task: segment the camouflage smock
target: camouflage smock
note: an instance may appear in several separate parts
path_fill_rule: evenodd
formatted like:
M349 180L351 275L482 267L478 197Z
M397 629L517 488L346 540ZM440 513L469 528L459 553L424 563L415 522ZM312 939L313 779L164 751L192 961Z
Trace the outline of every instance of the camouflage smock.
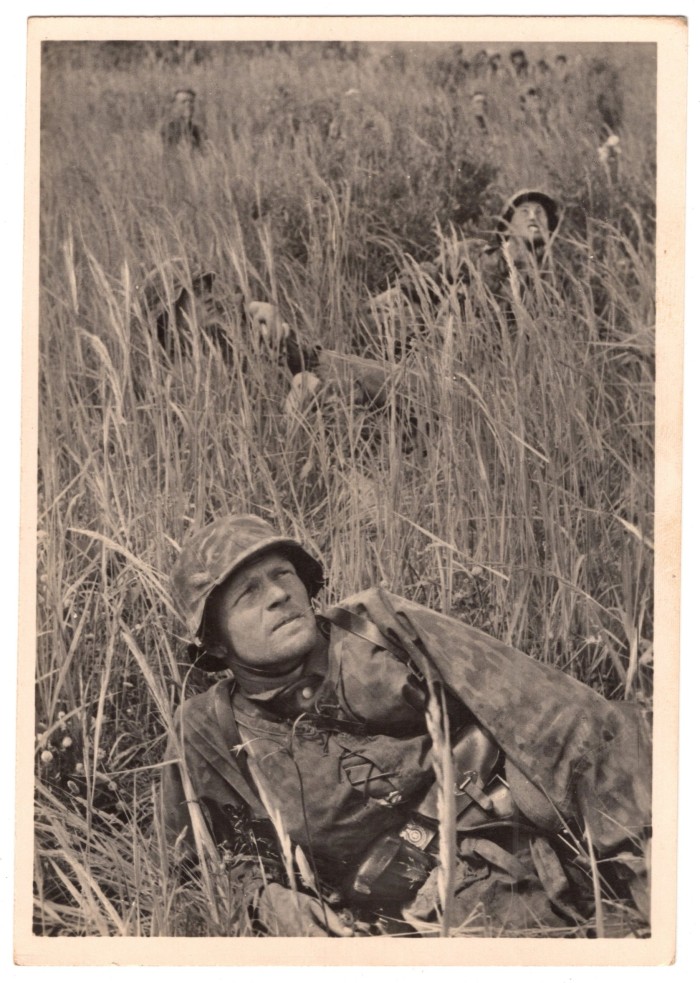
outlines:
M637 706L609 701L561 671L541 663L455 619L375 588L349 598L338 607L368 620L408 657L406 663L370 640L331 624L326 679L311 677L300 680L288 698L289 712L280 714L276 695L246 696L229 678L185 702L178 713L184 754L194 794L214 816L246 806L249 816L264 819L268 809L278 809L291 840L311 851L324 876L339 883L369 844L383 831L400 829L413 800L432 780L420 678L442 678L451 698L451 722L457 725L472 714L493 737L506 755L567 820L587 825L594 845L603 852L644 833L650 822L651 761L647 726ZM174 832L188 827L187 808L177 765L166 765L164 789L168 825ZM329 730L314 724L315 712L342 722ZM167 759L181 758L177 740L170 740Z

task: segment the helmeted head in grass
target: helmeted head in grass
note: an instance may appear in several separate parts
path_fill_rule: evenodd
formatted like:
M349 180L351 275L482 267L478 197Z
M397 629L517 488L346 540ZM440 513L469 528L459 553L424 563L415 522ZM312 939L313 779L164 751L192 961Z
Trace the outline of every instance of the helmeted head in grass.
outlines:
M523 49L517 47L510 50L509 57L511 65L516 77L521 77L528 74L529 65L527 57Z
M194 90L188 87L179 87L174 91L168 112L169 118L165 120L161 129L161 137L165 146L169 148L185 148L205 152L206 135L202 126L194 122L196 94Z
M484 74L489 64L489 54L486 49L482 49L477 51L472 60L472 68L475 75L479 77Z
M567 56L563 53L557 53L554 63L554 72L556 76L560 81L564 81L568 79L568 61Z
M489 51L489 70L491 75L497 75L500 73L502 66L502 57L499 51Z
M537 255L541 253L551 239L559 225L560 215L558 203L547 193L534 189L524 189L519 191L506 202L498 222L498 234L503 242L515 240Z
M161 320L171 312L180 318L194 298L209 297L213 290L215 275L212 271L200 268L179 258L175 258L165 262L147 274L138 289L138 295L145 311L150 316L155 317L160 327Z
M194 115L196 94L193 89L185 87L180 87L173 92L172 111L174 117L187 121L191 121Z
M199 333L204 340L216 348L227 363L231 360L234 347L228 330L231 320L242 316L242 295L225 287L213 271L180 257L174 257L164 262L146 275L136 292L138 302L136 309L138 315L154 326L157 340L169 359L183 358L187 360L191 359L195 334Z
M266 675L274 675L292 669L316 644L318 631L310 601L324 584L323 567L297 540L278 534L268 522L254 515L244 514L220 518L194 533L185 543L172 572L173 597L176 608L194 641L190 654L200 667L212 671L228 668Z

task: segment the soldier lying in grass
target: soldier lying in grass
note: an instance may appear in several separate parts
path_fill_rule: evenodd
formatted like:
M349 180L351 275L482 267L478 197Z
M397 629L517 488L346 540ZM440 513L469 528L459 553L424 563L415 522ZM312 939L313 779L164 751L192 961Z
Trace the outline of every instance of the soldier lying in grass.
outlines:
M374 306L378 311L390 309L400 300L411 303L415 309L425 308L427 302L443 317L451 310L469 321L469 311L479 312L484 286L505 313L512 313L512 304L535 298L544 285L553 281L552 248L561 220L559 204L549 195L536 189L522 189L507 200L498 219L494 243L478 238L443 240L440 254L433 262L420 264L405 272L391 289L374 298Z
M404 418L410 422L415 410L416 389L420 387L421 368L419 360L420 339L432 341L433 350L440 350L454 333L456 323L467 323L495 303L508 323L517 323L517 308L534 307L553 289L551 251L560 223L560 210L555 200L544 192L528 189L517 192L505 204L498 221L496 241L492 244L479 239L443 241L442 253L433 263L415 264L400 277L394 286L371 300L373 322L385 325L384 335L395 338L390 351L382 351L374 338L371 355L346 354L313 345L284 321L276 305L253 301L248 308L254 333L280 354L292 374L287 413L302 411L312 398L319 399L328 387L361 407L383 407L390 395L398 391Z
M389 289L371 300L372 339L361 352L327 349L288 324L274 304L256 301L248 304L247 311L256 342L262 342L273 362L280 363L290 374L289 394L284 409L289 418L303 412L313 398L323 403L329 393L366 410L381 409L395 394L407 435L411 434L424 369L434 374L435 364L425 365L426 352L440 350L459 321L465 321L494 302L512 320L514 305L551 287L550 253L560 220L558 204L543 191L523 190L508 199L499 219L495 244L476 239L444 241L441 255L432 263L414 265ZM213 271L191 271L184 262L173 260L169 267L154 272L141 290L141 304L154 323L157 339L169 357L190 357L193 332L199 332L206 344L217 347L225 361L231 363L235 333L227 322L242 317L242 296L239 290L225 291ZM386 328L389 321L393 325L380 333L393 338L390 351L376 338L378 322Z
M183 547L173 573L173 599L194 641L193 655L209 669L229 671L207 691L182 703L169 736L164 783L166 822L174 841L186 846L192 862L224 850L241 888L241 905L248 908L262 931L275 935L349 935L367 932L436 933L439 920L480 935L583 934L591 923L595 883L602 885L596 914L606 933L643 931L644 917L636 914L629 897L644 906L643 851L650 820L650 756L647 729L637 705L609 701L562 671L541 663L455 619L374 587L318 614L311 603L323 585L322 565L300 544L251 514L224 517L195 532ZM438 871L449 872L447 894Z

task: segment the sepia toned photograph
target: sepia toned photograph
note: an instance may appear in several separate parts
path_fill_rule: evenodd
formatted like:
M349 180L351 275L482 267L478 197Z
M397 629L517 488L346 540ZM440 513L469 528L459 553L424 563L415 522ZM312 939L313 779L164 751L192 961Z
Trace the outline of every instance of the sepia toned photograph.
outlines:
M659 963L673 955L675 831L678 568L683 245L671 230L683 226L686 24L681 18L464 19L321 19L34 19L29 32L28 228L25 335L22 615L32 627L20 653L20 768L28 830L19 830L15 949L19 962L405 963L576 962Z

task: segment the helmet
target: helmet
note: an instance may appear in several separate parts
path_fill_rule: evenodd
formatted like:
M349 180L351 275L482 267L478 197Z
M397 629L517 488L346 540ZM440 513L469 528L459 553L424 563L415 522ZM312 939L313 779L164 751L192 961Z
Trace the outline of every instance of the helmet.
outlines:
M212 591L233 573L249 562L272 550L279 550L287 554L311 597L316 595L324 583L322 566L294 539L281 536L263 519L251 514L229 516L218 519L193 534L185 543L172 572L173 598L191 636L198 638L206 602Z
M541 190L524 189L519 191L506 202L498 222L498 230L501 235L507 233L510 222L517 207L525 202L532 201L538 202L545 210L550 234L556 229L559 223L559 207L554 198Z
M179 310L189 296L200 297L212 294L216 276L214 272L188 262L180 257L174 257L162 268L151 270L137 289L137 294L141 301L145 314L156 319L167 317L169 308Z

